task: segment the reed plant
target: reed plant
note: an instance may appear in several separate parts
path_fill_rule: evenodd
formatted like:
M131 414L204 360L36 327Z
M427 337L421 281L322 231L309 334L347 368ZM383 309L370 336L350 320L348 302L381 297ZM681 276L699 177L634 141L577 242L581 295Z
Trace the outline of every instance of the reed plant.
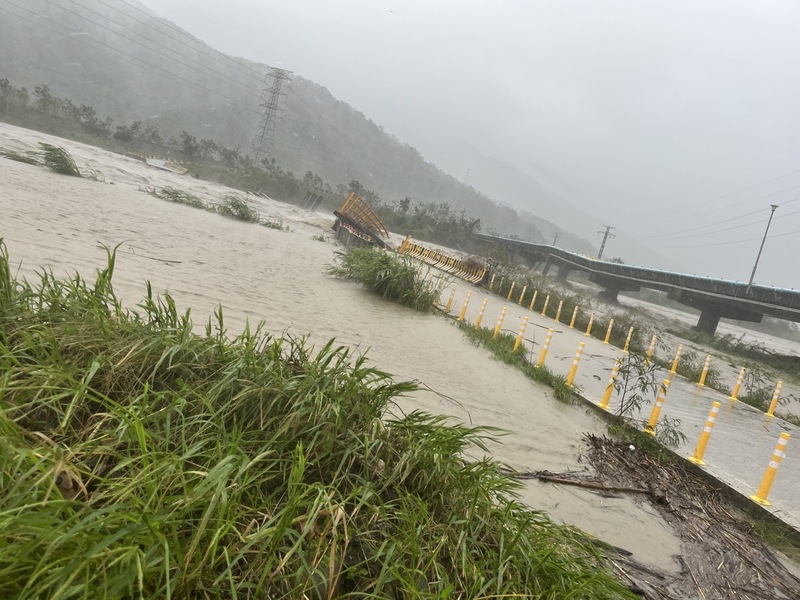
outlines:
M40 141L39 145L41 149L40 156L43 165L56 173L77 177L82 177L80 171L71 155L64 148L45 143Z
M337 263L327 268L330 274L362 283L365 288L385 298L419 311L429 311L440 294L439 288L419 275L415 263L409 258L369 247L351 249L345 253L336 253Z
M223 199L216 207L216 212L223 216L251 223L260 223L260 218L259 212L248 205L246 201L234 195L226 195Z
M11 150L3 150L1 154L4 158L32 165L40 165L39 159L37 157L36 153L32 152L21 153Z
M8 253L0 240L0 597L22 599L135 598L636 598L603 568L598 550L578 533L517 502L517 485L487 458L465 463L464 451L484 451L489 430L446 424L444 419L417 411L398 419L388 414L396 399L417 389L415 383L399 382L333 342L315 350L302 339L270 337L258 326L229 339L220 308L201 335L195 334L189 311L180 312L170 296L155 297L150 288L135 312L124 309L113 291L114 252L92 283L77 275L63 281L44 271L33 283L12 277Z
M159 190L154 191L153 194L157 197L174 203L181 204L200 209L209 210L209 207L198 197L189 193L169 186L165 186Z

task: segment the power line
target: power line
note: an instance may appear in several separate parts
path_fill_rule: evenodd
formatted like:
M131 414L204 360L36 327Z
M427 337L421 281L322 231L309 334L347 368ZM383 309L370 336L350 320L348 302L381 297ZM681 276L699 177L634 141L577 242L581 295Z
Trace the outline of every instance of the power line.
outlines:
M174 83L199 91L203 91L226 100L230 103L252 112L256 112L252 107L242 104L235 99L215 90L211 89L152 63L146 61L94 38L85 32L77 32L48 18L44 18L32 11L9 0L2 0L3 2L36 17L30 18L1 7L1 10L39 26L43 25L51 31L90 47L94 50L99 50L115 59L160 76L169 78ZM63 31L56 29L50 25L59 26Z
M200 74L205 77L212 76L222 80L226 80L246 93L255 95L255 90L247 87L236 80L226 76L219 72L211 70L201 63L172 49L158 41L138 33L124 25L74 0L68 0L77 6L105 20L121 29L131 32L164 49L174 55L200 66L204 71L184 62L183 66ZM129 41L149 51L155 51L153 47L147 45L88 17L64 7L51 0L44 0L50 4L68 13L124 39Z

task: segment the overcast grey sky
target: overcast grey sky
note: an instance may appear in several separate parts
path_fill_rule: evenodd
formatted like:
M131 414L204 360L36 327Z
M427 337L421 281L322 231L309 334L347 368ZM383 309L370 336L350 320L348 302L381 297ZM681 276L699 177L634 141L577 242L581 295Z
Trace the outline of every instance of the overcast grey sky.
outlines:
M490 157L505 160L532 174L549 173L550 181L602 224L612 225L678 261L690 272L747 281L773 204L778 204L755 282L800 289L800 24L800 3L795 1L677 0L650 1L414 0L140 0L153 10L223 51L291 70L324 86L435 163L441 149L464 141Z

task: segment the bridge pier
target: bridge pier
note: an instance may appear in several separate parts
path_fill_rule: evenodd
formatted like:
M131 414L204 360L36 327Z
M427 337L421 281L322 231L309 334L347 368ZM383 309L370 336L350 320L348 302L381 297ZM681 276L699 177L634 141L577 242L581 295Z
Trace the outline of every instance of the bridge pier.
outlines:
M700 310L701 314L696 325L691 329L701 332L714 335L721 318L726 318L751 322L761 322L763 313L733 305L701 293L678 289L673 289L668 292L668 298Z
M612 304L618 304L618 295L620 291L639 291L641 287L633 283L595 273L591 273L589 277L590 281L604 288L598 293L598 297Z
M713 336L715 333L719 323L721 316L717 311L710 309L706 309L702 311L697 323L692 329L695 331L709 334Z

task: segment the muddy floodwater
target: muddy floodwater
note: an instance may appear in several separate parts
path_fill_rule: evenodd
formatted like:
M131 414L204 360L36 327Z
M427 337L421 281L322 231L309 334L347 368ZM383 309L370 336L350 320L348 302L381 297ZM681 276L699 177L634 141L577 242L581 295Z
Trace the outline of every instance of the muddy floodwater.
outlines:
M40 140L65 146L80 167L96 170L102 181L68 178L37 167L0 158L0 233L21 276L32 277L43 267L62 277L77 272L88 278L106 264L106 248L118 247L114 280L116 291L126 306L133 309L145 293L145 281L150 281L156 291L170 293L182 309L190 308L198 330L221 304L229 333L233 335L249 323L262 322L270 334L306 337L317 346L331 339L369 357L372 364L399 379L417 380L424 390L398 402L397 413L417 409L449 415L463 423L496 427L508 432L489 447L498 460L518 470L584 471L582 436L586 431L602 435L606 427L587 408L562 404L553 399L549 390L490 358L487 352L472 345L449 320L439 315L422 315L374 297L353 284L325 274L339 248L331 233L332 214L307 211L275 201L251 198L264 219L281 222L288 230L271 229L241 222L155 198L146 191L169 185L196 195L206 202L215 202L231 191L223 186L153 169L138 161L86 146L0 123L0 148L32 151ZM521 492L523 501L550 514L557 521L573 524L610 543L633 552L639 560L670 570L678 569L673 556L680 553L679 542L653 510L629 498L603 498L586 490L527 481ZM606 352L591 346L577 382L588 389L607 377ZM576 341L564 335L554 340L550 359L556 372L570 361ZM528 336L539 344L547 327L533 319ZM755 463L767 465L759 451L747 452ZM508 328L518 327L518 314L510 312ZM766 431L763 444L769 448L774 431ZM479 289L471 309L477 311ZM710 448L709 458L721 460ZM730 420L742 427L737 415Z

